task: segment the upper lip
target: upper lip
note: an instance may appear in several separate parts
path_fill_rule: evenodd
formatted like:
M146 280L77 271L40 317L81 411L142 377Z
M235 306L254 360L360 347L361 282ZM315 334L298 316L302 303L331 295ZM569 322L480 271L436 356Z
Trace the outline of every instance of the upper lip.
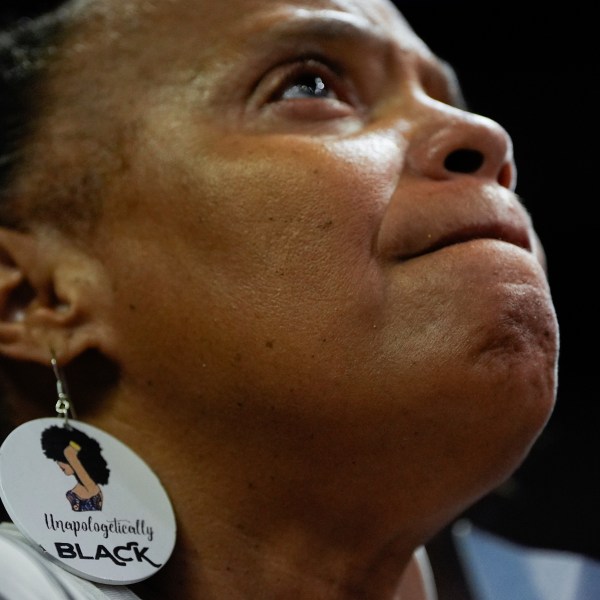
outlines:
M529 215L514 193L498 186L494 186L487 189L477 188L466 190L462 189L460 195L450 196L446 193L424 194L405 203L400 197L392 200L383 218L379 232L377 244L380 253L394 260L407 260L433 252L449 246L479 239L490 239L502 241L532 252L531 225Z

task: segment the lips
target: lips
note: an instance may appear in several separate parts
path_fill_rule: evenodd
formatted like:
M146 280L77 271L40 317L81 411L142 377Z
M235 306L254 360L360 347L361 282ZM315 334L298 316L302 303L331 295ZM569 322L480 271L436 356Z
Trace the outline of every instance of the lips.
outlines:
M478 240L498 240L529 251L533 249L532 238L533 232L529 215L514 193L497 185L464 187L440 184L424 189L412 190L410 201L402 202L405 192L399 192L388 206L382 220L377 242L378 251L386 258L395 261L407 261L455 245Z
M446 247L471 241L481 239L491 239L506 242L520 247L527 250L531 251L531 246L528 234L526 229L515 227L511 224L499 222L492 222L463 228L442 236L416 253L417 254L397 256L396 259L406 260L437 251Z

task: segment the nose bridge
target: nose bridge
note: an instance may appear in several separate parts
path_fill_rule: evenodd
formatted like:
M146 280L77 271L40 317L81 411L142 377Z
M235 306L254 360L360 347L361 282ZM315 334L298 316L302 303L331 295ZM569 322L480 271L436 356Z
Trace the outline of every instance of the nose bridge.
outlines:
M411 130L408 134L407 167L413 172L422 176L436 180L454 179L468 176L480 178L495 182L511 190L516 186L516 169L514 164L511 139L506 131L496 121L438 102L428 97L417 101L414 112Z

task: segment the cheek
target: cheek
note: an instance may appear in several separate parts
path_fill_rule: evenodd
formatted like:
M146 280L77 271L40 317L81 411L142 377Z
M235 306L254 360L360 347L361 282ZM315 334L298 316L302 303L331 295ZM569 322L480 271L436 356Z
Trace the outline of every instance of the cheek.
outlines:
M270 264L282 268L296 263L307 276L321 269L329 270L344 265L344 272L349 273L348 265L358 263L364 265L371 260L374 240L384 211L395 188L400 171L399 149L382 135L329 143L290 135L223 142L214 149L209 162L201 165L189 165L189 170L201 174L197 186L208 212L214 220L212 230L214 234L213 247L220 242L228 245L226 250L229 257L233 253L238 259L262 263L267 254Z
M144 156L137 157L132 176L117 196L121 207L107 212L112 220L102 247L103 261L114 265L119 307L130 307L129 313L123 308L119 332L139 324L140 345L151 330L165 343L180 348L183 339L198 348L199 342L208 348L194 359L203 365L219 351L224 362L240 355L274 355L273 348L287 349L310 362L328 349L322 340L345 339L350 353L358 333L371 332L385 290L382 271L372 254L379 223L400 172L399 148L388 139L364 138L333 143L295 136L225 136L221 134L203 138L202 143L178 138L176 144L146 146ZM186 322L171 336L171 321ZM141 289L157 290L157 294L138 294ZM342 344L337 344L336 351L342 353Z
M215 265L216 275L230 273L232 280L245 287L262 279L288 279L318 285L319 275L343 286L344 276L369 269L374 240L383 212L396 186L402 167L404 152L402 140L388 133L374 131L343 139L336 139L323 135L239 133L194 116L185 127L171 115L160 114L149 117L149 127L140 145L145 153L134 157L139 181L152 183L152 195L161 194L169 211L157 205L156 222L171 220L170 235L175 231L199 252L207 254L206 262Z
M242 151L242 143L214 152L209 164L204 166L198 188L203 190L203 200L209 207L211 226L207 232L211 250L209 261L219 260L213 280L223 283L219 289L236 290L239 314L257 316L275 328L278 322L291 338L295 335L309 348L308 334L316 340L355 334L358 327L372 327L381 304L384 288L383 274L373 252L380 221L395 187L399 172L398 149L385 140L378 144L374 139L351 140L328 145L289 138L253 142L251 151ZM311 323L313 334L307 333L307 323Z

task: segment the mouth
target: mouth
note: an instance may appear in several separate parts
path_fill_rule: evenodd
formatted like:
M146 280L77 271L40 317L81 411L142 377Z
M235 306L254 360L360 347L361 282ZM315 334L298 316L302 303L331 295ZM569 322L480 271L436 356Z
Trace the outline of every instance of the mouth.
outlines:
M533 231L530 216L515 194L497 186L483 186L473 185L467 188L463 185L454 187L445 186L434 187L435 194L429 191L416 194L413 201L403 201L402 197L389 204L379 229L377 239L377 250L381 256L398 263L434 253L449 247L479 240L486 240L506 243L531 253L535 252Z
M425 255L430 254L448 247L478 240L494 240L504 242L521 248L532 253L532 247L530 238L526 229L509 225L505 223L496 222L479 225L466 226L435 238L431 243L412 253L397 256L398 260L405 261Z

